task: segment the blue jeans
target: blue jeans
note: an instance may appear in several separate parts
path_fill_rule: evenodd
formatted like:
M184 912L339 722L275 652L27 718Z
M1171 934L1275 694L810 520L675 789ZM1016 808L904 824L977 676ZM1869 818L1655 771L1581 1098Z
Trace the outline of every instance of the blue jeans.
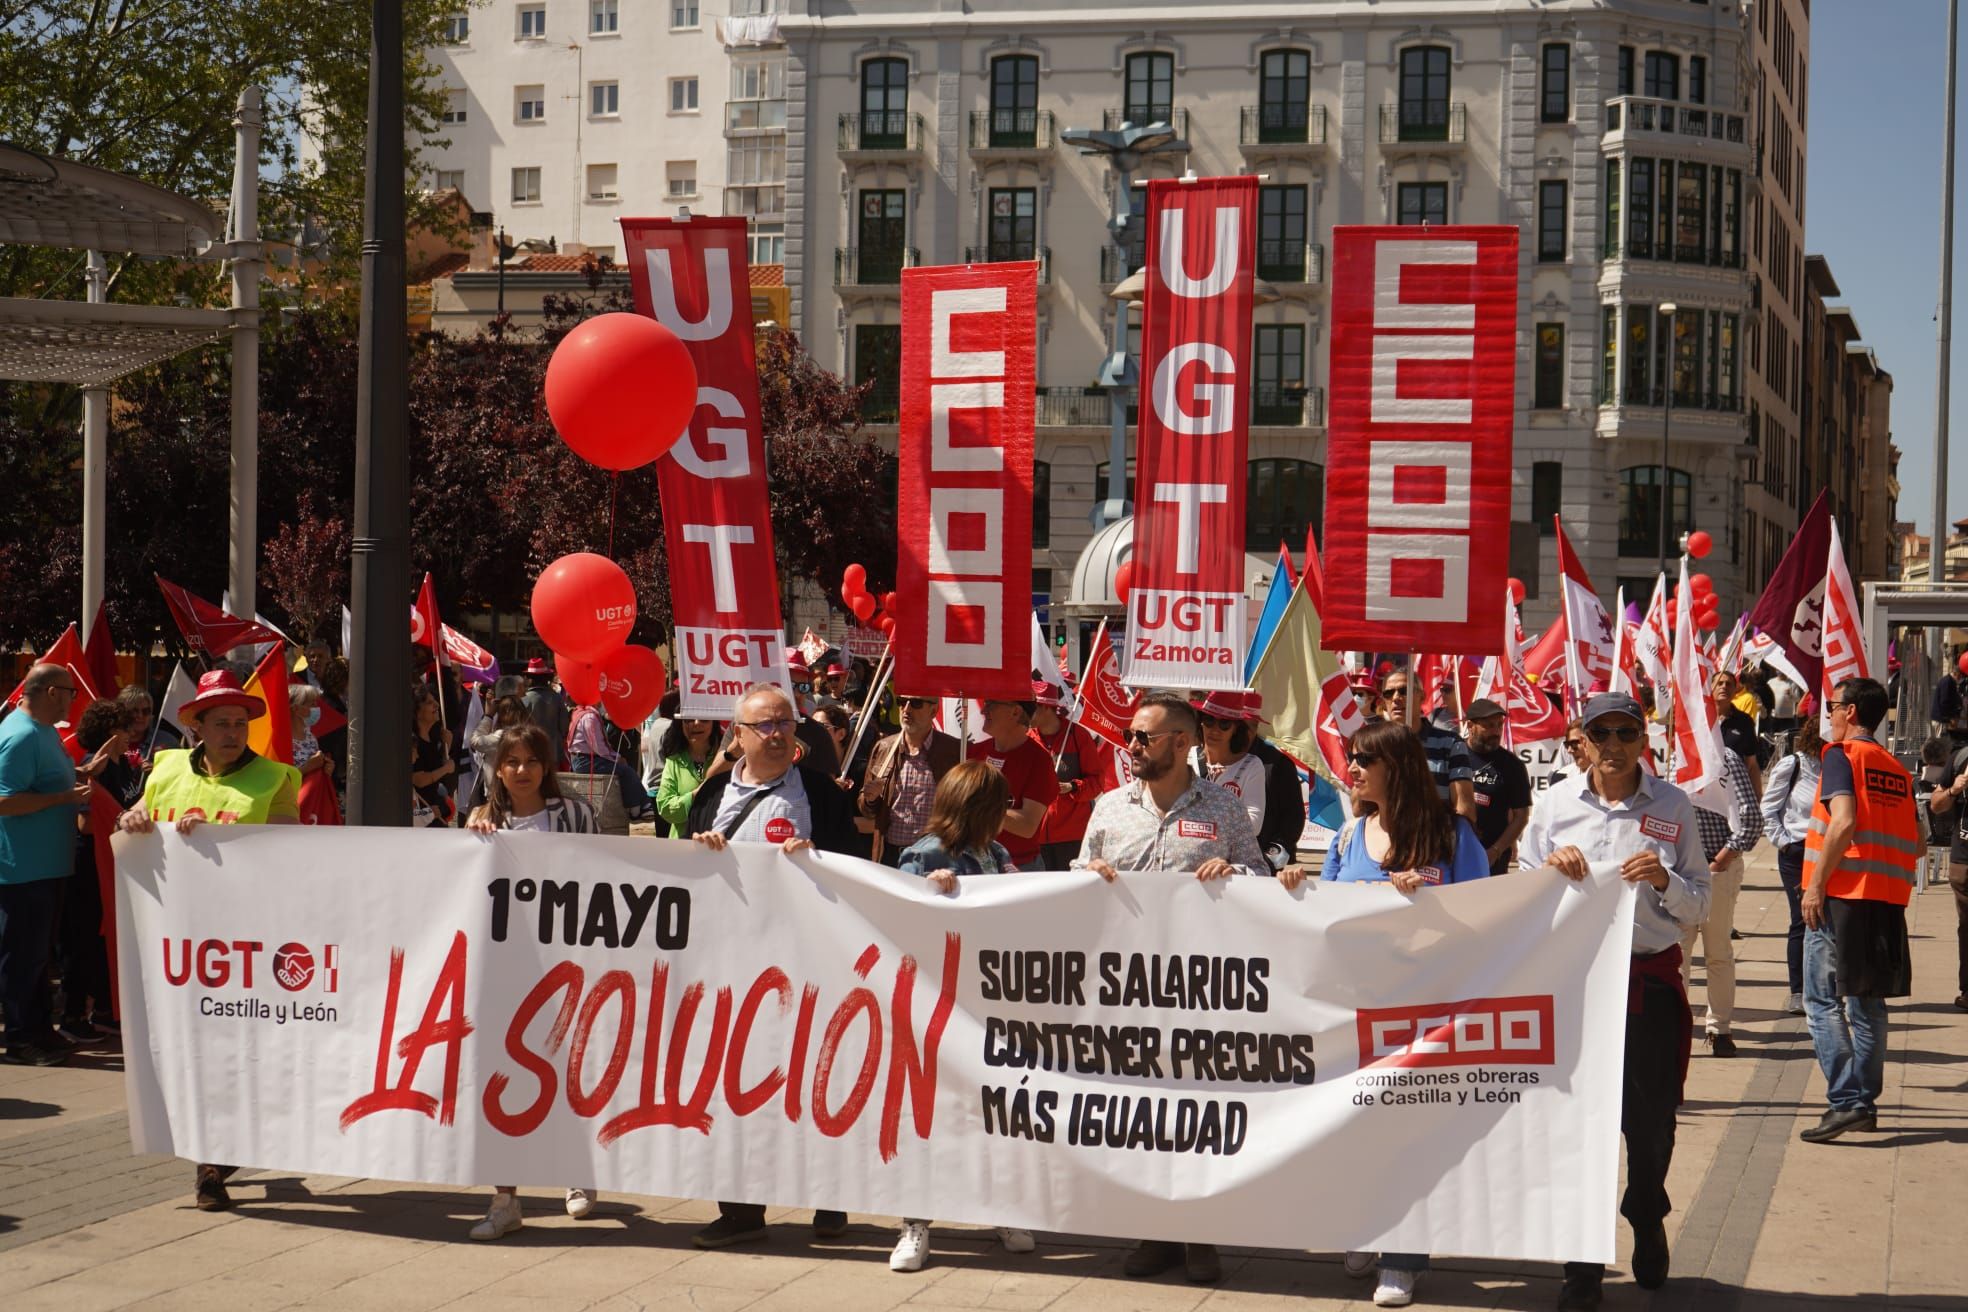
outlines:
M1807 1022L1818 1061L1827 1079L1830 1106L1836 1111L1859 1110L1875 1114L1883 1086L1887 1036L1887 1010L1884 998L1839 997L1835 971L1834 937L1828 925L1806 930L1804 949L1804 997Z
M1778 848L1778 867L1781 883L1787 899L1790 918L1786 946L1786 960L1788 992L1802 994L1803 942L1805 929L1801 909L1804 844L1800 842Z

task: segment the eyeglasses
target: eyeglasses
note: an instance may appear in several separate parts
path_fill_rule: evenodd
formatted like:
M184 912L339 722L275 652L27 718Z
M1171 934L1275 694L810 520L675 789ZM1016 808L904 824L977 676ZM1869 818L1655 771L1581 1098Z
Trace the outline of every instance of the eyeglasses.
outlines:
M1596 744L1603 744L1616 736L1621 743L1632 744L1640 738L1642 731L1638 726L1623 726L1618 728L1606 727L1593 727L1586 730L1588 737Z
M76 694L78 690L74 684L67 685L46 685L42 691L66 693L72 695Z
M1151 732L1147 731L1130 729L1123 734L1125 744L1131 746L1150 746L1157 739L1168 736L1177 731L1172 729Z
M937 705L935 699L910 697L901 699L901 704L904 708L913 709L930 709Z
M1240 721L1209 715L1199 715L1199 722L1203 728L1232 729L1236 728Z
M1384 688L1381 695L1385 698L1404 697L1409 693L1406 684Z
M1828 709L1837 710L1835 709L1856 710L1856 704L1842 701L1835 701L1828 704Z
M1376 764L1381 760L1380 756L1373 753L1355 751L1348 753L1348 759L1352 764L1364 769Z
M791 734L796 728L795 720L782 718L750 722L738 721L739 725L762 737L771 737Z
M1566 739L1563 744L1566 749L1573 753L1577 753L1582 752L1586 746L1584 739Z

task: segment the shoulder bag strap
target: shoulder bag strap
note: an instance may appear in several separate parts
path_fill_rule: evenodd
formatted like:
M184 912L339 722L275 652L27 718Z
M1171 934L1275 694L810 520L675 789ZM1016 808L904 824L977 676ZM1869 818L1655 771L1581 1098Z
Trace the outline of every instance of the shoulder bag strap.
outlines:
M738 829L742 827L749 815L764 799L766 795L774 790L761 788L753 792L745 801L730 822L725 826L719 827L719 831L728 840L732 839Z

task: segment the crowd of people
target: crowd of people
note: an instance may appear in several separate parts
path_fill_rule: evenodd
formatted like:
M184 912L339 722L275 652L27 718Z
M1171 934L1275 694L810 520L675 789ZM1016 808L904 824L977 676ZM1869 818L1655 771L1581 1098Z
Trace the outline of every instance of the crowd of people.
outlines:
M1505 708L1487 699L1422 715L1408 669L1386 669L1371 692L1371 721L1350 742L1345 786L1352 815L1316 863L1299 857L1307 810L1298 766L1263 736L1263 705L1253 693L1143 694L1118 750L1073 720L1068 693L1035 677L1028 699L983 701L979 726L941 725L938 690L906 687L880 697L866 662L790 662L793 687L756 686L721 720L684 716L672 691L645 724L626 730L566 693L543 657L475 703L450 670L426 670L415 691L410 777L419 824L582 835L600 830L593 784L660 835L717 850L737 841L866 857L950 895L960 879L1026 870L1086 870L1111 883L1141 871L1180 872L1201 880L1274 876L1289 891L1309 880L1385 883L1405 896L1546 866L1575 881L1608 862L1636 889L1622 1115L1628 1182L1620 1208L1634 1229L1633 1275L1647 1289L1668 1273L1666 1181L1695 1027L1689 968L1698 943L1707 975L1699 1034L1713 1058L1735 1056L1733 915L1746 856L1768 836L1792 910L1786 962L1790 1010L1804 1015L1829 1085L1830 1109L1802 1137L1815 1143L1877 1128L1887 1000L1909 991L1904 911L1923 844L1916 795L1954 848L1953 876L1962 913L1963 1007L1968 1001L1968 752L1931 751L1919 784L1873 736L1888 712L1887 690L1868 678L1844 682L1829 706L1830 742L1819 742L1814 707L1778 707L1722 671L1710 689L1722 722L1725 788L1696 802L1657 774L1649 737L1659 718L1635 697L1603 691L1584 701L1563 740L1569 760L1538 785L1505 740ZM208 670L176 716L190 742L154 731L152 699L139 687L93 704L63 741L75 684L66 666L35 665L0 729L0 995L9 1063L49 1064L118 1030L97 861L109 828L300 822L310 775L338 787L347 772L345 733L315 734L323 706L344 710L347 664L315 647L290 692L292 766L248 747L251 726L268 708L231 667ZM1129 1253L1124 1272L1143 1279L1177 1268L1199 1284L1220 1278L1215 1247L1149 1240ZM1376 1279L1377 1306L1409 1304L1428 1255L1349 1253L1347 1272ZM765 1237L765 1205L726 1200L695 1242L718 1249ZM500 1187L470 1236L493 1241L524 1224L516 1192ZM890 1266L915 1271L930 1258L930 1218L904 1218ZM1603 1270L1568 1264L1560 1307L1598 1306ZM227 1208L229 1165L199 1164L194 1187L199 1208ZM816 1235L839 1233L846 1215L822 1208L811 1219ZM594 1189L568 1187L567 1213L590 1214ZM1030 1232L1000 1229L1007 1252L1030 1251ZM1795 721L1782 755L1764 731Z

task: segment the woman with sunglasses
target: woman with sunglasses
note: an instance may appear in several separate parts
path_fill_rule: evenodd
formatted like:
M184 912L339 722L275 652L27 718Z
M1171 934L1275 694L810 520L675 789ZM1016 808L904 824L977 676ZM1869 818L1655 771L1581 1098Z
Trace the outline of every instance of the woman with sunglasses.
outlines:
M1202 739L1201 745L1192 753L1191 766L1198 776L1212 781L1232 793L1246 809L1254 833L1263 831L1266 811L1266 771L1263 761L1252 753L1258 715L1257 693L1213 691L1197 707Z
M668 826L667 837L687 838L687 822L691 803L709 768L721 737L721 726L709 719L672 718L664 731L659 747L663 763L654 803L660 821Z
M1385 720L1365 726L1351 742L1349 774L1356 817L1342 829L1327 857L1323 877L1332 882L1386 882L1409 896L1429 887L1488 877L1489 863L1485 847L1469 822L1441 805L1420 738L1403 724ZM1379 1280L1373 1298L1376 1307L1408 1306L1418 1277L1429 1268L1427 1254L1379 1253ZM1361 1279L1372 1272L1376 1258L1367 1252L1345 1254L1346 1273ZM1305 878L1304 868L1293 865L1280 872L1279 881L1289 890Z

